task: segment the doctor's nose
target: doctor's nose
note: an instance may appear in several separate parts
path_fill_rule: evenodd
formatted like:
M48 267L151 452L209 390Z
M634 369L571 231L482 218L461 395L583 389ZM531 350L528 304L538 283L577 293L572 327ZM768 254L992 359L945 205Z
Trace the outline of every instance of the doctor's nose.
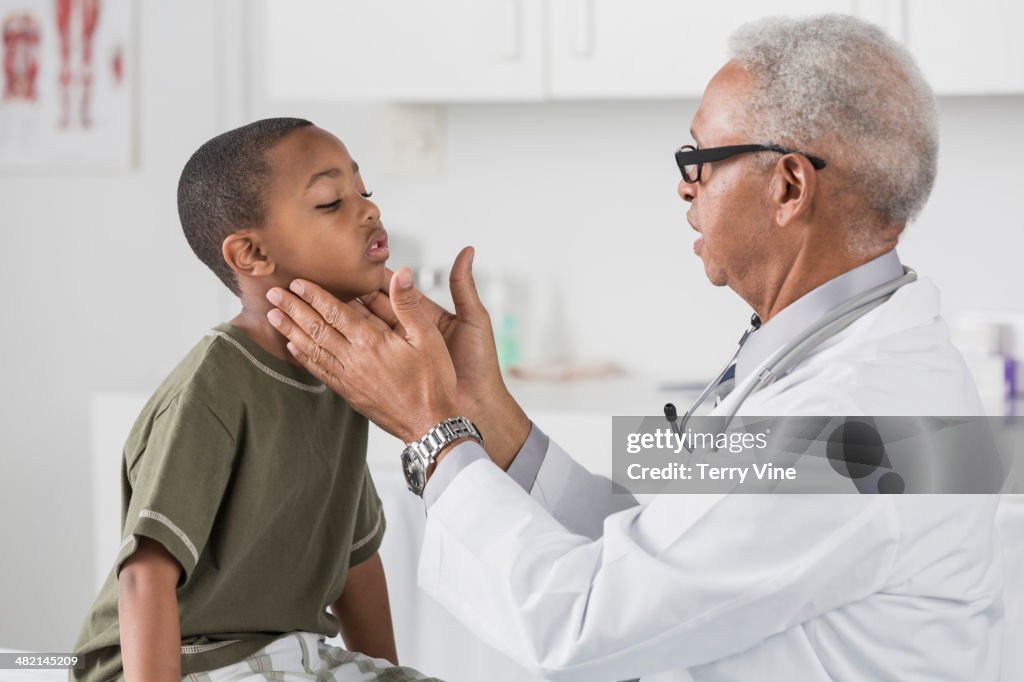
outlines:
M687 182L685 179L681 179L677 188L678 193L683 200L687 202L692 202L695 196L696 184Z

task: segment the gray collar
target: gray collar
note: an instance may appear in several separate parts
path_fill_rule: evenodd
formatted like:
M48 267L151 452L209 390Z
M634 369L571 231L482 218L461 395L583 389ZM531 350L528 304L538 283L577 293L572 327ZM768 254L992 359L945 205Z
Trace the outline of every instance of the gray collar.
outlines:
M750 335L737 356L736 365L736 382L741 382L774 352L792 340L831 310L849 299L874 287L899 277L903 274L902 265L894 249L872 260L832 279L806 294L788 306Z

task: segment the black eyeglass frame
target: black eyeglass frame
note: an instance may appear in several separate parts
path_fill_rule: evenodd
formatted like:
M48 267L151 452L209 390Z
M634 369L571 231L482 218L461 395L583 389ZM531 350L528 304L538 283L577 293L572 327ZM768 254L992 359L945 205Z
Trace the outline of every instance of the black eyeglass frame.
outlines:
M702 170L704 164L723 160L742 153L769 151L784 154L799 154L808 159L816 170L820 170L826 167L826 162L821 158L796 150L792 150L778 145L746 144L699 149L693 145L684 145L677 150L675 154L676 162L685 181L692 184L700 182ZM697 165L696 178L691 179L686 170L686 166Z

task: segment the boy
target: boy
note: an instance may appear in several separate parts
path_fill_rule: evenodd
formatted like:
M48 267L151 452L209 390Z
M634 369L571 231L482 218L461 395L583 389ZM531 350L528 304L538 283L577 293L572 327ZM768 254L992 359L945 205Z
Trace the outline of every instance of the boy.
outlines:
M205 143L185 165L178 187L179 216L188 242L199 258L241 299L242 311L230 323L215 326L170 375L145 406L126 442L122 467L122 545L113 570L86 619L74 649L86 659L86 669L72 672L73 678L96 682L124 678L130 681L246 679L282 679L272 673L300 673L294 679L379 680L424 679L412 669L391 667L396 658L385 577L377 552L384 530L384 516L366 465L367 421L296 363L267 318L266 291L300 276L317 282L345 300L376 290L384 283L388 238L355 163L339 139L301 119L265 119L223 134ZM340 630L351 653L323 643Z

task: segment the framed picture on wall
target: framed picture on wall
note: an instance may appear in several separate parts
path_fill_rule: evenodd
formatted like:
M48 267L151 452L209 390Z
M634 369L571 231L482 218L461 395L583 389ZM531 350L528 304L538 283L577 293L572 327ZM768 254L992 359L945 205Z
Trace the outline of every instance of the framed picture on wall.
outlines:
M0 0L0 45L3 54L0 87L0 171L81 169L94 170L125 170L133 165L134 109L133 39L135 26L133 0Z

